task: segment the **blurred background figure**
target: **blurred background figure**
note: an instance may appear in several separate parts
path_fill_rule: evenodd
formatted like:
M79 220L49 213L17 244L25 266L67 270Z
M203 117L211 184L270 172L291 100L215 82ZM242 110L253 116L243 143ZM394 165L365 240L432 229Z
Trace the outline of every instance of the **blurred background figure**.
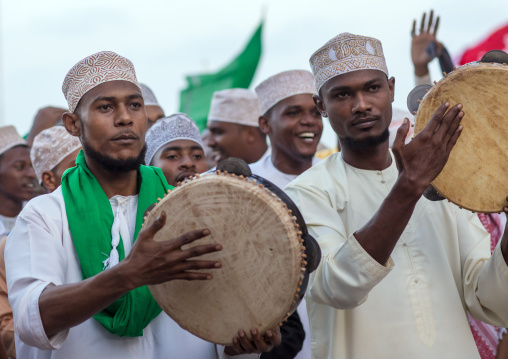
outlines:
M209 131L207 145L217 153L216 162L232 157L240 158L249 164L257 161L267 154L268 146L266 140L266 135L260 130L258 121L260 114L258 100L256 94L249 90L237 88L225 90L215 92L212 99L207 125Z
M78 138L70 135L63 126L55 126L44 130L35 137L32 147L30 151L30 156L37 179L49 192L53 192L60 184L61 177L64 171L69 168L75 166L75 160L79 151L81 148L81 144ZM12 310L9 304L6 280L5 267L4 252L7 236L3 236L0 242L0 336L1 342L5 348L7 353L10 358L16 358L14 335L14 328Z
M145 107L147 115L147 127L149 128L157 121L165 116L164 112L162 108L159 104L153 92L147 85L140 83L141 88Z
M208 170L203 145L198 128L194 121L186 115L182 113L178 113L160 120L148 130L145 137L147 149L145 160L146 165L154 166L160 168L169 184L174 186L188 178Z
M35 173L32 167L30 156L30 151L26 141L19 135L13 126L0 127L0 235L2 236L11 231L14 226L17 216L21 211L25 202L34 197L37 183Z
M71 136L63 126L55 126L41 132L35 138L30 153L32 164L39 182L43 186L51 193L60 186L61 178L63 174L67 169L75 166L75 161L78 154L82 147L79 137Z
M55 107L51 106L47 106L39 110L36 115L33 121L32 126L26 138L27 143L30 148L34 140L37 135L44 130L52 127L56 125L62 125L62 114L68 111L63 108Z

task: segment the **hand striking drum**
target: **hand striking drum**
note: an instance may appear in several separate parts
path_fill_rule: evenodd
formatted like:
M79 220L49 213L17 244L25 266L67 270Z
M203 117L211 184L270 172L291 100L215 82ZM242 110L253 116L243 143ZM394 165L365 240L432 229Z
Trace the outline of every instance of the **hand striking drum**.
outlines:
M256 176L246 177L219 171L215 174L209 174L186 181L163 198L146 217L144 227L151 224L164 211L168 214L166 224L154 237L154 241L162 241L201 228L209 228L211 235L195 242L191 246L213 243L219 243L224 247L221 252L202 256L207 260L220 260L223 268L216 271L212 280L203 282L181 281L172 281L150 287L152 294L163 310L183 328L204 340L230 346L239 329L257 328L261 334L277 326L295 310L305 291L309 273L316 268L320 258L319 248L307 231L303 218L294 204L282 191L268 181Z
M508 173L506 149L508 137L508 121L506 121L506 94L508 90L508 67L505 63L479 62L465 65L453 71L433 86L423 98L417 112L415 124L415 135L424 129L438 106L447 101L452 105L459 103L463 104L465 114L461 123L464 129L450 155L448 162L442 171L432 183L439 193L457 205L475 212L503 212L503 207L507 205L506 196L508 192Z

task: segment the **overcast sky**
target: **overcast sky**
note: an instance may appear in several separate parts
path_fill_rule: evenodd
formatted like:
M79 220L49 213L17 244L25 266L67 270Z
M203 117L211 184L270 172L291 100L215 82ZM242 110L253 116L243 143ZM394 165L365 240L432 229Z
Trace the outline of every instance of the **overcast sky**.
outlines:
M406 109L406 95L414 86L413 72L410 57L410 31L413 19L421 17L422 12L432 9L442 17L438 37L447 47L453 57L508 22L508 2L500 0L480 2L452 0L407 1L397 0L388 1L370 0L356 1L288 0L201 0L173 1L156 0L128 1L89 0L80 2L65 0L1 0L2 72L0 83L3 95L3 105L0 109L0 125L14 124L22 135L27 132L38 109L48 105L67 107L61 89L65 74L77 62L87 55L103 50L112 50L128 58L134 63L139 80L151 86L167 115L178 110L179 92L185 85L184 76L205 71L216 71L229 62L243 48L264 14L266 19L263 37L263 54L251 89L267 77L281 71L293 69L309 69L308 58L319 47L335 35L345 31L379 38L382 42L390 74L396 78L395 107ZM328 126L323 141L330 146L336 141ZM431 69L433 79L439 79L439 66L434 63Z

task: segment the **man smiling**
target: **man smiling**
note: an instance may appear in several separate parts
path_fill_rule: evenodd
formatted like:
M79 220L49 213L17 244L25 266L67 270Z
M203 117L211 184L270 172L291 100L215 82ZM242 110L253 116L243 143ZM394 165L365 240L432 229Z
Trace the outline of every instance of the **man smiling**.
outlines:
M181 246L209 234L208 229L200 229L166 241L155 242L152 237L165 224L166 213L162 214L151 226L141 229L145 210L165 194L169 187L161 171L157 168L142 166L146 149L144 140L147 118L142 95L130 60L111 52L100 52L78 62L68 73L63 84L63 89L70 111L64 114L63 121L68 132L80 138L83 148L76 160L76 166L65 173L58 189L29 203L21 214L14 229L8 239L5 251L9 297L15 319L16 347L19 358L217 358L217 348L183 330L160 309L146 286L173 280L208 280L213 277L209 272L222 267L220 262L194 259L203 254L221 250L220 244L201 245L185 250ZM225 351L232 355L270 350L280 339L278 331L263 336L252 331L252 341L242 332ZM223 348L219 348L219 357L227 357Z
M258 96L261 115L259 119L259 125L262 132L270 138L272 154L251 165L253 173L263 176L278 186L283 188L292 180L319 161L315 156L323 128L321 116L314 103L312 97L316 92L313 82L312 74L304 70L294 70L280 73L268 78L257 86L255 90Z

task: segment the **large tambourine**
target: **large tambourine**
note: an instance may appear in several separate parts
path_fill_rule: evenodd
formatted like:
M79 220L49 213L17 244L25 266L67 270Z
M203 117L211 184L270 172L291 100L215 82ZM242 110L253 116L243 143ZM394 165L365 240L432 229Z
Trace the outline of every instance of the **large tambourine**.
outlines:
M230 345L241 328L250 336L250 328L257 328L261 334L281 324L296 308L303 296L308 282L308 274L317 267L320 259L319 246L308 233L302 216L292 201L276 186L259 177L230 174L219 171L215 174L208 174L188 180L165 196L146 217L144 226L151 224L164 209L167 215L166 225L153 237L157 241L167 240L197 229L208 228L212 234L195 242L191 246L214 243L223 245L223 251L204 255L200 259L222 261L222 267L213 271L213 279L206 281L187 281L175 280L149 287L152 294L163 310L184 329L207 341L219 344Z
M464 116L461 122L464 128L443 170L432 183L433 187L446 198L460 207L476 212L490 213L502 211L507 204L508 184L508 66L504 64L479 62L465 65L455 70L431 87L421 101L415 120L415 135L423 130L439 106L445 102L450 102L450 107L458 103L463 104Z

